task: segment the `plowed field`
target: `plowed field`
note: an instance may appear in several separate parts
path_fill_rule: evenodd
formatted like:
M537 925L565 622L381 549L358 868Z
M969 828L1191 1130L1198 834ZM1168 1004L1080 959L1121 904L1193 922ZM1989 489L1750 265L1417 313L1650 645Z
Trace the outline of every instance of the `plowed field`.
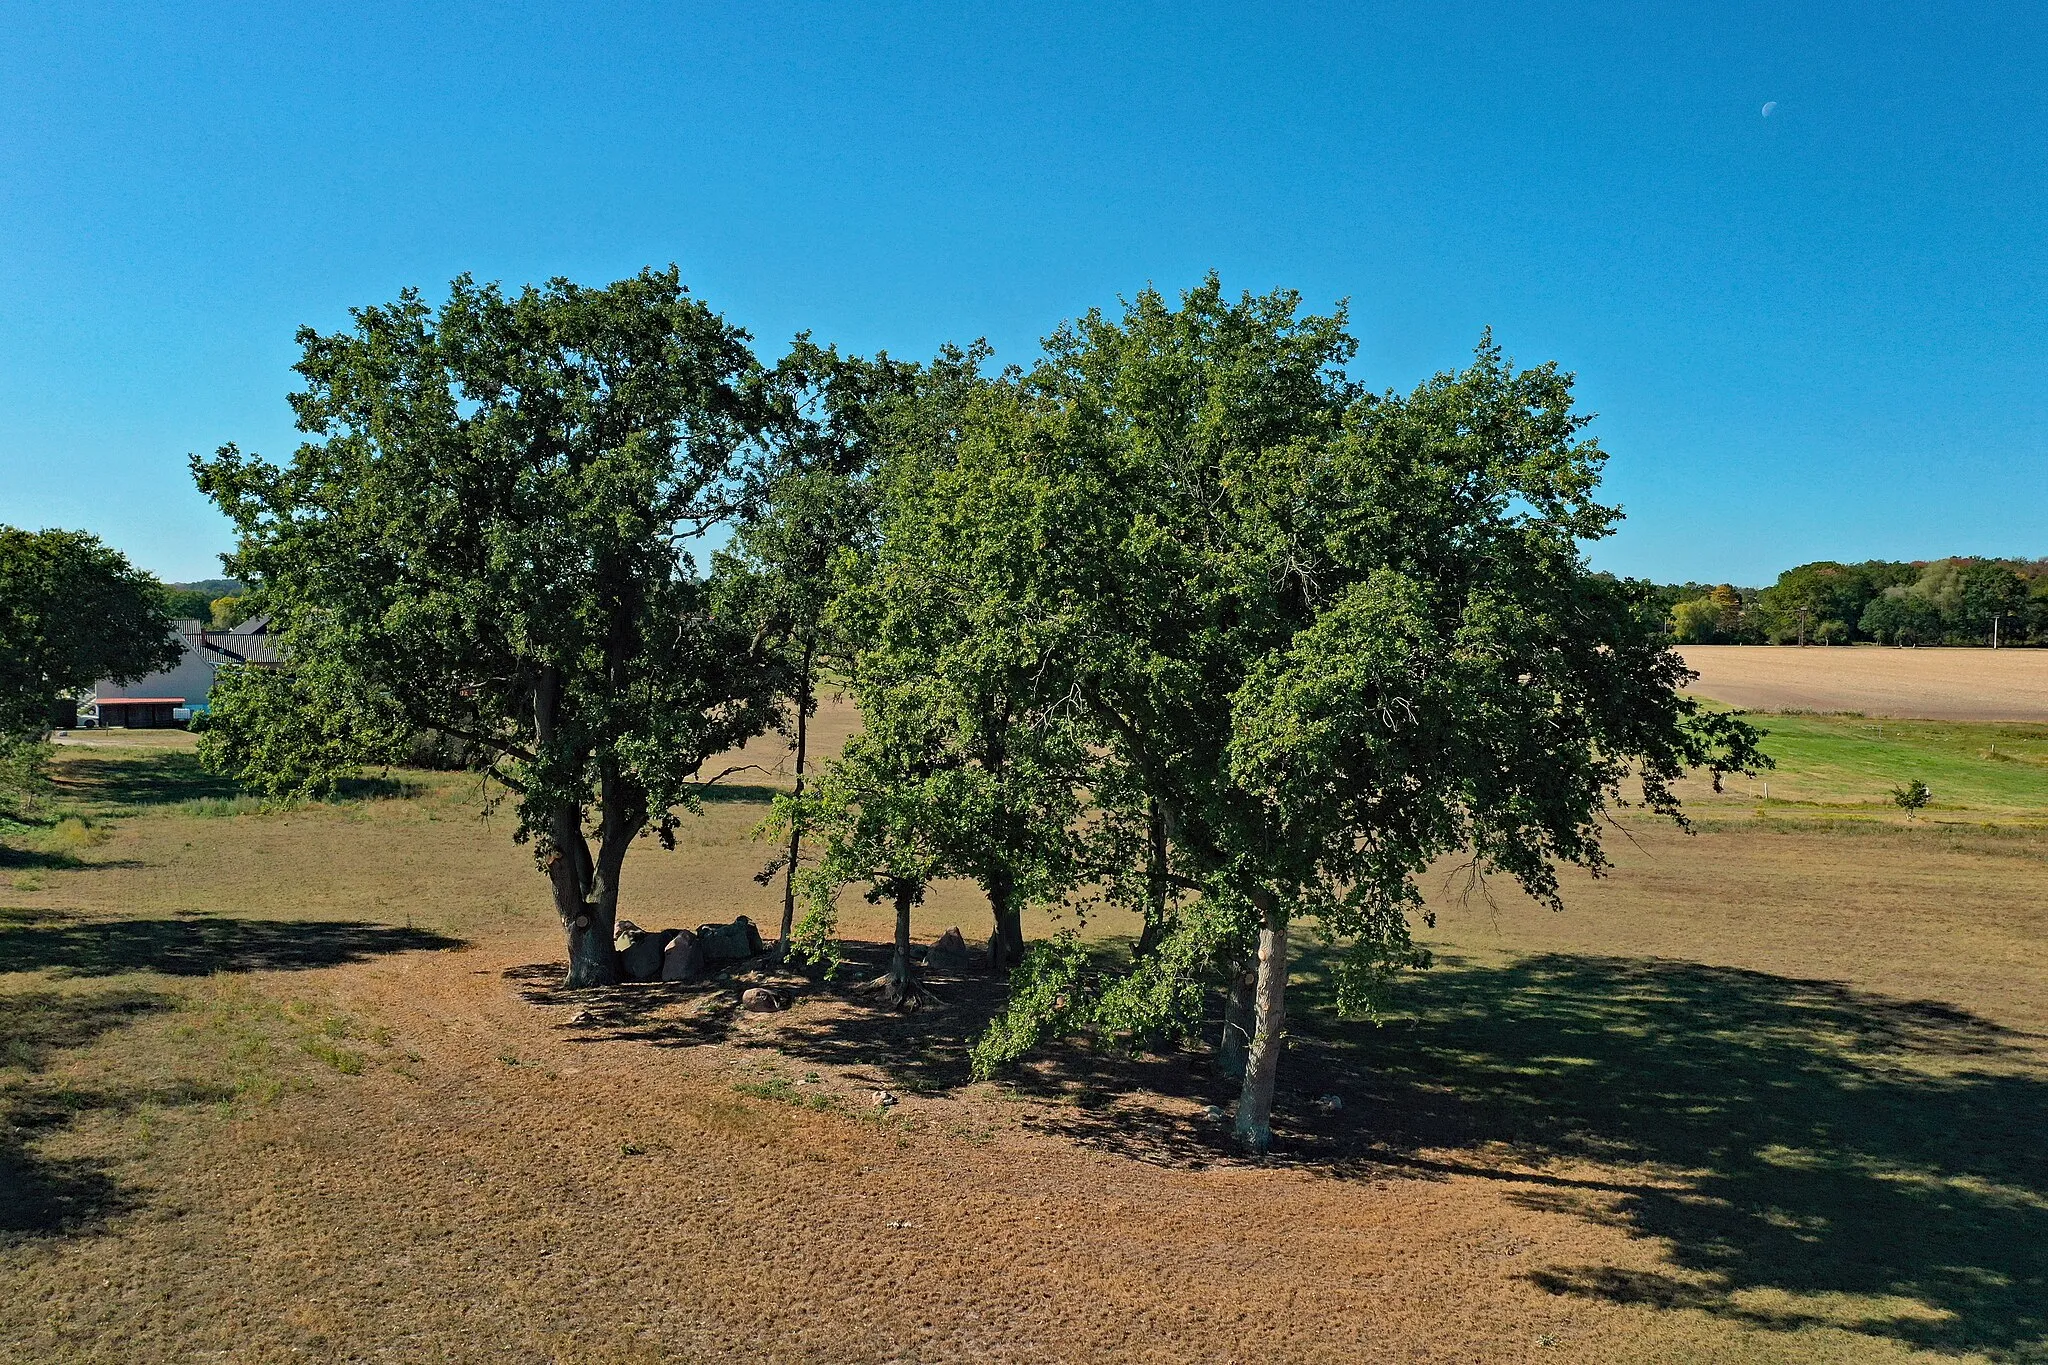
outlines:
M1756 711L1853 711L1873 716L1975 721L2048 721L2048 648L1929 648L1748 646L1685 646L1680 653L1699 676L1691 690L1700 695Z

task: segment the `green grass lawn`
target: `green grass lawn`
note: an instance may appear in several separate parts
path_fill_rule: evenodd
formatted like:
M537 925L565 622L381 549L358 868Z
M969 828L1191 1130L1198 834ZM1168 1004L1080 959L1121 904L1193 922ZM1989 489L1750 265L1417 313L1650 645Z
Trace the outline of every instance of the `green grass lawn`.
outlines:
M1729 790L1736 798L1787 804L1894 811L1890 790L1918 778L1933 791L1929 817L1946 811L2012 815L2048 814L2048 725L1879 719L1847 714L1751 714L1749 720L1767 733L1762 746L1778 766L1754 779L1735 779Z

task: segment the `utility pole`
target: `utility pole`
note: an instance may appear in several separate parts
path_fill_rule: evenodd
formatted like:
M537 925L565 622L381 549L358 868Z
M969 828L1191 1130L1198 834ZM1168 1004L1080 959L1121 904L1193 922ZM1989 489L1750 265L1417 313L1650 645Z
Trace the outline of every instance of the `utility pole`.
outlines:
M1991 648L1995 650L1999 647L1999 628L2001 613L1995 612L1993 616L1993 627L1991 641Z

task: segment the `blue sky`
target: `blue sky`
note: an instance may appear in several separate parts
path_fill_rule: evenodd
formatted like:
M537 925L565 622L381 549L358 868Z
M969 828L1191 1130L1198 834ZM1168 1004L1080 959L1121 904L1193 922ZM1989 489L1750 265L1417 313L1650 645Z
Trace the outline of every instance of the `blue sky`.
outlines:
M2048 7L2030 5L1217 7L1186 4L1072 6L321 6L0 7L0 522L87 527L170 579L212 575L227 527L191 488L184 457L226 441L286 454L294 330L465 272L514 284L559 275L597 283L668 261L773 357L794 331L910 357L985 334L1005 359L1026 360L1058 320L1146 285L1178 290L1213 266L1231 288L1297 287L1314 306L1350 298L1366 382L1400 388L1462 360L1485 325L1519 361L1557 360L1577 373L1629 520L1593 561L1630 575L1758 582L1804 559L2048 553Z

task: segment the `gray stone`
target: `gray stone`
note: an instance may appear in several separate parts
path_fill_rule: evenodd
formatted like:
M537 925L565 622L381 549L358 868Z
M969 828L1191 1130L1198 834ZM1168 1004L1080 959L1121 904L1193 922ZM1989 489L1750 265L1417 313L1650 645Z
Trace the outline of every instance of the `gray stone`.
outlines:
M704 956L697 937L688 931L677 931L675 937L669 944L663 956L659 979L669 982L690 982L702 975L705 965Z
M643 982L657 980L662 973L665 934L647 932L627 922L622 922L615 933L614 946L618 952L621 975L630 981Z
M696 934L707 965L714 967L745 960L760 953L762 946L758 930L744 915L729 924L700 926Z
M951 971L966 970L971 964L969 953L960 930L955 926L944 932L929 948L925 957L925 966L929 969Z

